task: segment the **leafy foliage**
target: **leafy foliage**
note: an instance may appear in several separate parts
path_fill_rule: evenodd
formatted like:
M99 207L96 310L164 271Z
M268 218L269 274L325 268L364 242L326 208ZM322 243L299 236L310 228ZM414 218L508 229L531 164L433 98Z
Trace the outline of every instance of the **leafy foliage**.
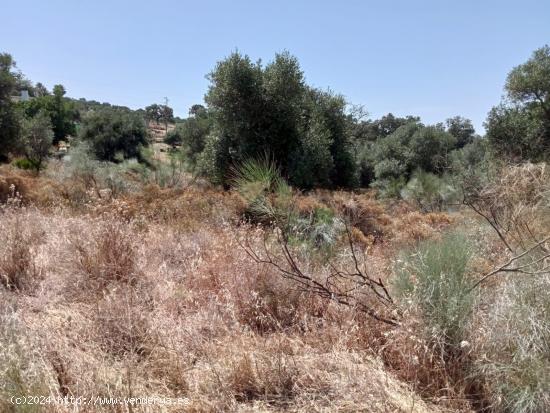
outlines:
M486 121L487 136L492 147L497 154L516 160L527 160L536 161L547 160L550 155L550 47L547 45L535 51L530 59L525 63L514 68L508 76L505 88L510 103L504 103L492 109Z
M416 170L413 174L411 178L401 192L402 198L414 201L418 208L425 212L429 212L442 211L448 204L456 198L456 191L450 183L448 177L440 177L432 173L427 172L420 170Z
M103 110L88 114L83 121L79 137L83 140L89 142L96 157L100 160L104 160L118 162L126 158L139 158L140 154L140 148L148 145L147 133L143 119L139 115L131 113L126 113L119 111Z
M20 145L21 151L37 172L42 168L43 161L47 158L51 147L54 135L49 115L44 111L40 111L37 115L29 119L24 119L22 126L22 133Z
M177 145L181 145L181 149L188 162L190 167L194 170L197 166L200 158L200 154L204 151L208 134L209 134L212 128L212 119L207 110L201 106L202 110L198 109L196 111L190 110L191 116L180 123L176 127L173 131L169 132L165 140L166 144Z
M76 132L75 122L78 118L78 114L71 100L65 97L66 91L62 85L54 85L53 94L45 94L22 103L22 107L27 117L34 117L40 112L44 112L49 116L54 134L53 139L54 144L68 136L74 136Z
M402 256L398 270L396 289L405 296L410 296L419 307L429 326L435 329L444 339L447 344L457 348L464 336L466 326L471 317L475 300L474 294L470 289L471 283L468 277L468 266L472 253L472 249L465 236L459 233L450 233L443 236L442 240L431 240L423 242L414 252Z
M10 149L12 149L19 136L19 117L16 111L15 104L11 101L11 96L15 91L17 80L15 70L15 63L10 54L2 53L0 56L0 159L6 156Z
M274 162L267 157L257 159L250 159L233 168L233 172L232 185L247 202L247 213L249 217L258 222L271 223L276 223L277 225L287 227L289 223L292 212L292 190L281 176L278 168Z
M292 184L302 187L325 186L352 186L356 184L354 159L351 154L345 110L345 102L342 97L310 88L305 83L297 59L285 52L275 56L275 60L264 68L260 63L253 63L250 58L235 52L217 65L209 77L211 85L205 99L213 120L212 136L207 139L203 156L203 170L215 181L226 183L231 166L251 157L256 157L268 151Z

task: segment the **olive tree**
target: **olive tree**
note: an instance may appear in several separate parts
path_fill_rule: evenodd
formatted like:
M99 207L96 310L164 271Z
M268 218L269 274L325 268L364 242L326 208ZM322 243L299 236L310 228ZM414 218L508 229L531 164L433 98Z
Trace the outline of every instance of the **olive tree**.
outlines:
M24 119L22 125L22 130L20 144L21 151L25 156L36 171L38 173L42 167L44 161L48 156L53 141L54 135L51 122L48 113L44 111L40 111L36 116Z

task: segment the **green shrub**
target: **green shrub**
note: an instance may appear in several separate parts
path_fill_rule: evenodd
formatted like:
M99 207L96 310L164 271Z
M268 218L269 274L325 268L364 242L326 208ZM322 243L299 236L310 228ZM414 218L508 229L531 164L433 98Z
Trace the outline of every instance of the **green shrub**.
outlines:
M300 216L294 206L294 198L292 189L281 176L278 168L273 161L266 157L259 160L252 159L244 162L233 170L233 186L247 202L246 216L254 222L276 225L291 242L303 244L326 252L336 243L343 231L344 227L342 220L335 216L334 212L329 208L319 207L307 216Z
M296 217L292 226L294 239L298 242L305 242L310 247L318 250L324 253L330 253L332 248L340 238L344 231L345 225L341 218L336 216L333 210L325 207L317 207L308 217Z
M447 177L440 177L432 173L425 172L421 170L417 170L412 176L408 183L401 191L401 198L413 201L419 208L425 212L430 212L441 211L451 202L455 200L457 192L448 181Z
M31 170L35 169L35 167L34 163L30 160L26 158L21 158L14 161L13 160L13 165L20 169L27 170Z
M120 162L124 159L131 158L138 158L142 147L148 145L147 132L144 121L139 115L132 113L110 109L105 109L90 113L83 119L82 127L79 134L80 138L90 144L90 147L97 159L107 161Z
M378 196L381 198L399 198L402 190L406 184L406 180L404 176L398 176L400 177L383 179L375 181L372 186L378 190Z
M459 233L448 233L440 240L431 240L421 243L415 251L403 254L399 262L396 280L394 286L398 294L411 299L414 304L419 308L428 326L439 336L443 338L445 344L452 347L458 346L465 336L465 330L470 319L475 301L475 292L470 292L471 282L468 277L468 264L472 255L472 249L465 236Z

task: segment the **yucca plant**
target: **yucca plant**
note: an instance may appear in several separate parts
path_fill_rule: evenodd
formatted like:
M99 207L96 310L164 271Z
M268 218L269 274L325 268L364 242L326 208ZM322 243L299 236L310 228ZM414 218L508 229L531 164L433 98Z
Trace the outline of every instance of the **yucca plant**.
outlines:
M274 161L267 156L257 159L248 159L232 168L232 185L247 203L247 215L254 221L265 223L272 223L278 226L282 229L288 227L292 222L294 215L294 210L292 200L292 189L282 177L279 169Z

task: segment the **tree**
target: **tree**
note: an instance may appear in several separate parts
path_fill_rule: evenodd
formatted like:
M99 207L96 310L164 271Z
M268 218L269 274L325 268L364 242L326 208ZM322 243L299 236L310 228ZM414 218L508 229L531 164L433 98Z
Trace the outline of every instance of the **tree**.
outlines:
M393 195L398 194L401 188L407 181L415 170L420 169L427 172L442 174L450 162L450 152L456 148L456 138L438 126L425 126L418 122L411 122L400 127L392 134L375 142L372 147L373 151L371 158L374 165L375 186L376 186Z
M540 110L542 115L548 120L550 119L550 47L547 45L535 51L532 56L527 62L516 67L509 73L505 87L509 98L514 102L527 105Z
M203 113L207 110L203 105L199 104L195 104L193 105L192 105L188 112L190 116L197 116Z
M446 120L446 131L456 138L456 144L457 148L461 148L469 144L474 141L475 135L475 130L470 120L459 116L455 116Z
M42 83L38 82L35 86L34 89L35 97L41 97L49 95L50 93L48 90Z
M347 122L348 120L345 112L346 102L343 96L317 90L313 90L309 93L313 96L314 108L319 112L329 136L330 144L329 150L333 167L330 171L330 175L329 186L338 187L354 187L358 185L357 169L351 148L351 142Z
M19 135L20 128L19 117L16 110L15 105L12 101L11 97L15 90L17 82L16 73L14 72L15 64L10 54L0 54L0 159L5 157L10 150L16 145Z
M69 101L64 97L66 93L65 88L61 85L55 85L53 89L53 99L51 99L51 107L50 116L54 133L54 141L57 142L64 139L69 135L76 135L76 130L74 120L76 116L75 111L70 101Z
M53 141L54 134L48 113L44 111L39 111L35 117L23 119L22 128L22 133L20 145L21 151L30 162L38 174L42 166L43 162L47 157Z
M388 136L395 132L399 128L409 123L416 123L420 121L420 118L411 115L404 117L396 117L391 113L390 113L376 120L370 120L358 122L354 134L354 139L359 142L374 141Z
M205 157L210 163L206 168L210 173L214 172L215 179L225 183L230 174L231 165L239 163L250 157L254 157L267 148L267 142L263 125L266 112L264 108L265 104L262 85L263 81L262 69L260 63L253 63L248 56L243 56L236 52L223 61L218 62L214 70L209 74L210 86L205 98L214 119L214 127L217 138L207 145L213 153Z
M146 107L145 108L145 119L148 121L154 121L158 124L162 118L162 114L160 105L156 104L153 104Z
M413 169L412 161L413 155L409 149L410 142L417 131L424 127L421 123L411 122L400 127L393 133L384 138L377 141L373 148L373 156L375 164L374 168L376 180L382 180L398 178L404 175L407 179Z
M160 120L164 122L165 124L174 122L174 117L173 110L172 108L166 105L161 105L160 108Z
M314 110L309 116L309 121L304 134L297 149L291 156L290 177L293 184L302 188L325 187L330 186L331 180L331 174L334 168L334 162L330 150L333 142L330 131L320 110Z
M40 111L44 111L49 115L54 133L54 144L64 139L68 136L74 136L76 133L76 127L75 122L78 117L78 113L72 101L65 97L66 91L62 85L55 85L53 89L53 94L45 94L36 97L27 102L22 103L22 107L27 117L35 117Z
M194 116L188 118L180 125L176 129L180 133L181 137L182 150L192 168L196 167L199 161L200 154L204 151L207 137L211 131L213 125L212 118L207 110L205 109L196 111Z
M547 45L534 52L532 56L527 62L516 67L509 73L505 87L507 94L508 101L492 109L485 124L487 131L487 137L492 148L498 155L515 160L528 159L534 161L550 160L550 47Z
M286 52L277 54L272 62L264 67L260 62L253 63L248 56L235 52L226 59L218 63L209 77L211 83L205 99L213 124L201 157L202 170L219 182L226 183L230 176L231 166L241 163L249 158L256 158L267 155L274 160L282 172L293 184L306 188L314 186L353 186L357 183L355 161L351 153L348 120L345 110L346 101L340 96L310 88L306 85L297 59Z
M498 155L516 161L530 159L534 161L544 159L550 148L545 148L548 144L546 141L544 132L540 121L532 116L529 110L525 108L501 104L491 109L489 113L485 125L487 132L487 138L491 148Z
M442 173L445 169L449 162L449 153L456 148L456 138L449 133L434 126L428 126L418 129L412 136L408 146L410 153L410 159L409 172L412 172L414 169L419 168L427 172L438 173Z
M182 137L181 128L179 124L176 128L172 130L167 133L164 139L164 143L173 147L174 148L177 146L181 146L182 142Z
M125 158L140 158L140 148L148 145L147 132L143 119L137 114L114 110L106 109L90 113L84 118L80 134L81 139L89 142L94 153L99 160L118 162Z

